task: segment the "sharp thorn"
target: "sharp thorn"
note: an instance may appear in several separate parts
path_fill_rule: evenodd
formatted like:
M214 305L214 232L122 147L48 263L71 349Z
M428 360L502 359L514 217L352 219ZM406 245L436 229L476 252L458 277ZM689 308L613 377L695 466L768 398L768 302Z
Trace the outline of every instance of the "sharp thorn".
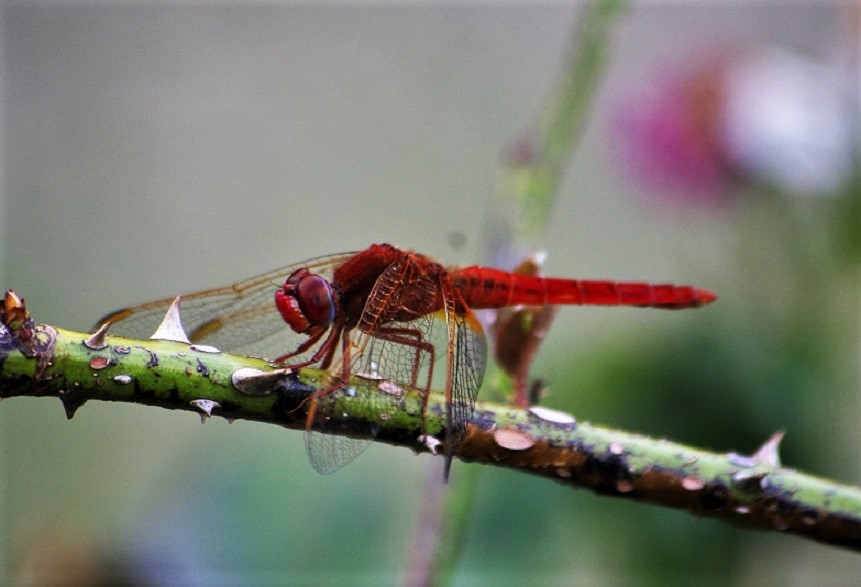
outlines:
M774 467L781 467L779 452L779 446L785 434L783 431L778 431L771 436L767 441L763 443L757 451L751 457L757 464Z
M94 332L88 338L84 340L84 345L91 350L103 350L108 346L106 340L108 331L110 326L110 322L105 322Z
M208 399L197 399L189 402L191 406L199 410L200 412L201 423L204 423L212 414L213 409L221 407L219 403Z
M83 398L77 398L64 396L59 398L62 402L67 419L71 420L77 411L87 400Z
M420 435L418 438L418 442L424 445L428 449L431 454L435 455L439 455L439 448L443 443L434 436L426 435Z
M163 340L191 344L183 328L181 323L179 305L180 307L180 296L177 296L166 313L162 322L159 326L154 334L150 337L153 340Z

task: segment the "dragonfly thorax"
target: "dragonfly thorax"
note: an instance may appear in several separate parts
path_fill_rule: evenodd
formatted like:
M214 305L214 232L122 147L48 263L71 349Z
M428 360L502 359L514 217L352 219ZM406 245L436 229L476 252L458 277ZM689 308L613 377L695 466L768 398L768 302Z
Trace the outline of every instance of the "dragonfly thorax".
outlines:
M276 291L275 296L276 306L281 316L294 332L301 334L312 334L320 329L326 329L335 319L336 305L331 285L324 277L312 274L304 267L296 271L288 277L283 286Z

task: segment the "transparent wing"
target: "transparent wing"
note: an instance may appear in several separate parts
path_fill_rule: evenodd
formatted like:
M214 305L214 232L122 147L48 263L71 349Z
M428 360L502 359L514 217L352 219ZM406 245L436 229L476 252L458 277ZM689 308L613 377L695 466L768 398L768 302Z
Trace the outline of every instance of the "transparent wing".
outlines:
M408 389L415 388L426 394L434 383L434 372L439 376L439 369L434 369L435 346L426 343L436 331L445 330L438 327L442 313L437 316L427 315L408 322L392 321L383 325L373 334L356 330L351 335L350 374L364 380L377 389L370 397L372 411L381 419L386 419L388 415L404 409L405 395ZM327 421L318 414L313 423L314 430L306 431L305 438L308 459L318 472L328 474L337 470L351 461L364 451L379 431L372 425L367 426L365 437L345 436L331 433L337 431L339 424L338 420ZM345 392L337 388L329 395L319 398L320 402L330 401L338 394ZM355 434L354 422L350 430Z
M275 270L232 285L181 295L180 316L185 331L192 342L211 345L225 351L270 358L274 358L294 350L306 337L292 332L282 319L275 306L274 293L295 270L306 267L313 272L329 278L336 267L356 253L347 253L338 255L321 257ZM96 326L111 322L111 333L132 338L149 338L155 331L174 298L170 297L115 311L100 319Z
M326 475L334 472L349 463L367 449L373 438L356 438L330 434L326 434L312 430L305 433L306 450L310 464L320 473Z
M346 374L361 377L378 388L370 398L372 412L382 421L391 413L402 409L407 388L416 388L426 397L432 387L436 349L431 341L437 320L430 312L437 293L435 281L427 277L419 265L408 259L402 259L384 270L368 294L361 315L352 331L347 334L350 338ZM309 459L319 471L331 472L344 465L361 452L377 431L370 427L367 432L368 439L308 433L305 438ZM337 426L337 421L325 422L318 417L313 424L315 429L330 429ZM318 401L327 401L330 396L324 396Z
M472 311L463 306L455 310L454 315L449 317L455 322L455 336L454 347L449 350L454 353L452 375L452 400L449 408L453 431L451 431L455 447L461 441L467 425L473 418L476 398L483 381L487 355L487 342L480 322Z
M372 408L382 420L397 410L402 410L407 389L416 389L426 399L431 391L451 388L451 398L446 407L451 429L446 431L448 447L454 448L462 438L468 422L472 419L475 400L483 379L487 353L486 342L481 325L444 276L439 284L408 272L391 272L401 280L394 284L387 283L385 275L379 279L370 295L360 325L351 334L350 374L364 378L377 386L377 392L371 396ZM306 438L309 459L318 471L329 473L346 464L365 449L377 431L369 428L366 439L308 432ZM424 314L417 310L419 300L434 300L439 292L441 286L450 302L444 309ZM337 422L314 421L316 430L337 427ZM410 320L393 320L386 317L409 314L404 308L416 310Z

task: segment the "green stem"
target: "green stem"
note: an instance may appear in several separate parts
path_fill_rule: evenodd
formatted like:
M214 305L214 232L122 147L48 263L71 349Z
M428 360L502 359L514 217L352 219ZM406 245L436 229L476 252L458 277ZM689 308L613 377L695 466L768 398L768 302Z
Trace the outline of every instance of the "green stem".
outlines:
M713 453L671 442L581 423L564 414L479 402L465 439L454 455L462 460L527 472L575 487L585 487L601 494L632 499L689 511L698 516L712 516L748 526L786 532L861 551L861 489L810 476L775 464L773 459ZM213 401L212 415L271 423L303 430L309 396L327 382L325 374L311 368L283 377L260 359L201 351L182 343L107 337L104 348L92 349L85 342L91 335L40 325L36 334L45 344L22 352L12 336L0 336L0 396L59 397L70 415L88 400L128 402L201 413L200 400ZM408 390L393 403L390 389L382 390L379 382L355 377L344 390L323 397L316 418L329 424L327 432L355 436L374 430L377 441L429 453L428 446L418 438L422 431L422 403L418 392ZM254 396L234 388L234 374L242 367L277 373L254 390ZM434 436L443 435L444 398L435 392L428 400L427 431ZM386 399L386 413L380 411L382 394Z
M627 0L602 0L586 3L581 12L577 29L572 35L565 59L553 91L538 117L538 121L534 128L510 147L501 167L495 209L499 215L493 219L492 244L520 242L540 232L546 227L559 186L585 126L601 77L604 73L612 37L611 33L617 19L627 6Z

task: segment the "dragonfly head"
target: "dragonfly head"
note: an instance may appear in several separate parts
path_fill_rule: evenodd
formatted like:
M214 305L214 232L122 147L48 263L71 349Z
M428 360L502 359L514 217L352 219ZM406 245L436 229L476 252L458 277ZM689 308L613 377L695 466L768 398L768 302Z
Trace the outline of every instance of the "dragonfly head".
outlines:
M296 271L289 276L282 287L275 292L275 304L282 317L294 332L301 334L312 334L328 327L333 321L335 317L335 302L331 285L324 277L312 274L305 267Z

